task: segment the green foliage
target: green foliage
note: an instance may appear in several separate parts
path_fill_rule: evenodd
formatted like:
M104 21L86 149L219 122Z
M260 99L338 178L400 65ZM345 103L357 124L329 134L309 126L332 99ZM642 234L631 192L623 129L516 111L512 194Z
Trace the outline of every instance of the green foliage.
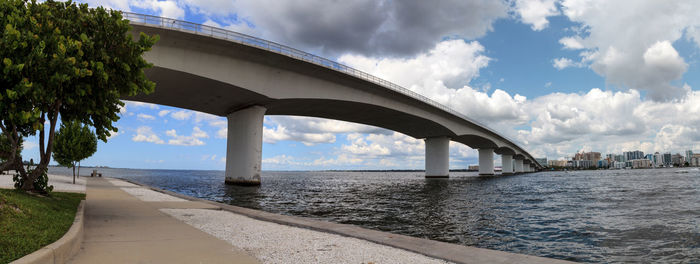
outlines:
M51 0L40 3L24 0L2 0L0 4L0 78L0 129L16 138L39 134L40 169L47 168L51 156L54 132L59 115L64 120L74 120L93 127L97 138L106 141L108 136L118 129L112 124L119 119L119 108L124 105L119 99L123 97L152 92L156 85L146 78L143 70L152 66L142 58L142 54L150 49L157 40L157 36L152 37L141 33L137 40L133 39L128 21L122 18L121 12L102 8L89 9L86 4L78 5L72 2L58 2ZM32 180L40 175L40 170L24 178ZM48 131L43 127L48 122Z
M76 193L53 193L50 197L33 195L14 190L0 189L0 263L7 263L33 252L59 239L68 231L74 220L78 205L85 195Z
M75 167L75 163L91 156L97 151L97 139L94 133L90 130L88 126L84 126L76 121L62 122L62 124L55 137L53 154L54 160L63 166L70 167Z
M10 138L5 134L7 133L0 133L0 161L4 162L5 161L9 161L7 160L11 157L12 151L12 142ZM23 141L21 137L20 140L18 144L18 146L15 150L16 155L20 155L22 148Z
M41 170L38 176L32 182L32 186L34 191L39 193L46 194L50 193L54 189L53 185L48 185L48 176L46 167L43 169L37 167L28 170L26 174L16 173L13 176L14 187L17 189L25 189L25 185L30 181L26 176L30 174L35 170Z

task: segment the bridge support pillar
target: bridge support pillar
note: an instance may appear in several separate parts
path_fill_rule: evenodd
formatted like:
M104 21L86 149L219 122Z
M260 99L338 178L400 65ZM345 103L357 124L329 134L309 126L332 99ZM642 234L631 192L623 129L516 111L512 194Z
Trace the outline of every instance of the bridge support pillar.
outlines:
M445 137L436 137L434 138L429 138L425 139L425 178L449 178L449 138Z
M263 121L264 115L266 108L259 106L253 106L231 113L227 116L228 122L227 149L225 180L226 184L236 185L255 186L260 185Z
M523 173L524 171L523 164L523 160L521 159L515 159L514 166L515 164L515 173Z
M502 162L502 174L505 175L509 175L513 174L513 156L511 155L503 154L502 156L501 154Z
M479 175L482 176L493 176L494 174L494 150L489 148L485 148L483 149L478 149L479 157Z

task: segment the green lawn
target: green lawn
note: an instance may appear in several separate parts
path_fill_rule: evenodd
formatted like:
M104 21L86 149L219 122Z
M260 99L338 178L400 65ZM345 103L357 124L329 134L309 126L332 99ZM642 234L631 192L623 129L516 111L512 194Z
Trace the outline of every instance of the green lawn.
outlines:
M63 236L73 223L78 204L85 198L85 194L52 192L49 197L41 197L14 190L0 189L0 263L8 263L54 242Z

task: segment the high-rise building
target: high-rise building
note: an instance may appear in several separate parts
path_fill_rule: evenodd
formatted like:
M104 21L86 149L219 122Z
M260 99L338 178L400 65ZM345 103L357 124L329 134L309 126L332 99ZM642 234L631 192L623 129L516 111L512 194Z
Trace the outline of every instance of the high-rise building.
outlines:
M573 160L586 161L592 161L596 163L597 163L597 161L601 160L601 153L599 152L579 152L581 153L576 153L573 159Z
M694 154L690 161L689 160L689 165L692 166L696 167L700 166L700 154Z
M587 160L572 160L574 161L570 161L570 167L578 168L582 168L586 169L588 168L597 167L597 161Z
M605 169L609 168L609 163L607 159L602 159L604 160L600 160L596 163L598 163L598 168L605 168Z
M641 168L650 168L651 166L651 161L647 159L636 159L630 161L631 163L631 167L636 169Z
M690 162L690 161L693 157L693 151L691 150L686 150L685 153L685 160L686 162Z
M625 161L629 161L638 159L642 159L644 158L644 154L642 151L636 150L637 151L633 151L623 152L624 160Z
M567 165L567 161L565 160L548 160L547 164L548 164L549 167L566 167Z
M679 153L672 155L672 164L679 167L684 165L685 161L684 156L683 156Z
M646 154L645 157L645 159L647 159L651 161L653 164L654 159L654 155L652 154Z
M655 152L653 162L653 166L656 167L663 167L664 164L663 159L663 154L658 153L660 152Z
M664 167L669 167L673 164L672 161L672 154L669 152L663 154L663 163Z
M622 155L614 155L614 161L619 162L624 162L625 160L624 161L624 156Z

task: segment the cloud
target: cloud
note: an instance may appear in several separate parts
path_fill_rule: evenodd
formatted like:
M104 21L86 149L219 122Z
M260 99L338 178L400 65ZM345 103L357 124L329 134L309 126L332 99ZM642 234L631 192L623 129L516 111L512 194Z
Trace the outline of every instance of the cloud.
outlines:
M155 117L151 115L140 113L138 115L137 113L137 118L143 121L148 120L155 120Z
M341 154L335 158L331 158L321 157L313 161L311 165L316 166L321 166L325 167L328 166L332 166L336 167L339 166L354 165L358 165L362 164L364 160L360 158L354 157L349 156L345 154Z
M559 69L557 70L562 70L569 67L583 67L584 65L583 63L577 62L572 61L571 59L562 57L563 58L559 58L552 60L554 68Z
M364 138L356 136L352 136L353 139L351 144L342 146L342 150L345 152L348 152L354 155L375 156L383 156L390 155L391 151L388 148L377 143L367 143Z
M158 144L164 144L165 142L156 135L153 131L151 127L146 126L142 126L137 129L136 133L132 138L133 141L138 142L148 142Z
M559 43L564 46L564 49L575 50L583 49L584 45L580 42L582 41L577 37L564 37L559 40Z
M224 17L229 15L235 10L237 5L236 1L226 0L184 0L183 2L195 13L203 14L207 16L213 16Z
M687 71L687 64L678 54L672 44L684 36L695 41L696 45L700 46L696 28L700 27L700 17L694 11L700 9L700 1L678 1L668 2L625 0L616 1L594 0L563 0L561 4L563 13L573 22L580 24L579 30L575 31L574 35L559 40L568 49L582 49L586 52L579 53L582 61L586 61L595 72L606 78L607 82L624 88L646 91L649 98L656 101L666 101L680 98L688 93L681 85L673 85L672 82L679 79Z
M288 140L301 142L306 145L313 145L323 143L334 143L336 139L335 133L351 133L355 132L370 133L388 133L388 131L380 128L359 124L335 120L308 117L286 116L271 116L265 118L265 122L266 126L263 131L263 141L267 143L274 143ZM219 137L226 137L227 130L222 128L217 133Z
M126 11L130 11L130 6L129 8L130 1L118 0L87 0L82 2L87 3L90 7L94 7L101 6L109 9Z
M225 19L220 23L216 22L211 19L207 19L206 21L202 23L203 25L212 26L210 27L220 28L248 35L256 35L260 33L253 27L251 27L247 22L236 21Z
M185 110L181 110L179 111L173 112L169 115L174 119L179 120L186 120L190 118L193 114L193 112L191 111Z
M164 117L165 116L172 111L168 110L162 110L158 112L158 116L160 117Z
M185 10L177 4L179 3L175 1L144 0L139 0L137 1L130 1L130 5L138 8L151 10L156 11L158 16L176 19L184 19L185 15Z
M700 116L692 113L700 113L700 91L690 91L681 99L668 102L643 99L639 91L634 90L613 92L592 89L586 93L555 93L539 97L527 102L525 106L531 128L514 129L506 127L500 131L517 139L529 151L535 155L553 158L563 158L572 154L581 149L586 149L608 153L617 153L638 149L647 153L656 152L681 152L687 149L700 150L700 130L695 129L700 126Z
M402 59L388 58L372 58L354 55L347 55L340 57L339 61L384 79L395 82L404 87L450 107L457 111L478 121L490 124L497 122L511 122L522 123L525 115L522 111L522 104L527 98L516 94L512 96L503 90L496 89L490 94L475 89L469 86L470 81L479 76L480 69L486 67L491 59L483 54L485 48L476 41L468 42L461 40L447 40L436 44L434 48L424 53L418 54L414 57Z
M22 144L23 150L32 150L38 147L38 143L37 143L33 141L27 141L25 140Z
M206 144L200 139L209 137L207 133L203 131L198 127L194 127L191 135L189 136L178 135L175 129L167 130L165 134L172 138L168 142L169 145L190 146L200 146Z
M142 102L130 101L125 100L122 102L125 102L125 106L135 108L142 108L157 109L160 107L156 104L146 103Z
M508 5L505 1L495 0L446 0L435 3L423 1L362 0L352 1L297 0L287 1L263 0L165 0L132 0L128 1L108 0L102 1L86 0L92 7L101 5L120 10L129 11L140 9L152 11L155 15L178 19L184 19L186 10L196 15L204 15L206 25L215 26L253 35L305 50L323 54L332 57L348 53L369 55L408 56L429 49L437 42L447 37L475 39L484 36L487 32L493 30L494 21L508 16Z
M288 140L301 142L306 145L309 146L321 143L334 143L336 139L334 133L301 133L293 131L288 131L283 125L278 125L273 128L263 127L263 141L267 143L275 143L281 141L286 141Z
M108 141L120 135L120 134L124 134L124 132L120 132L119 131L115 132L109 132L111 133L110 136L107 137L107 139Z
M519 15L523 23L530 24L533 30L538 31L545 29L548 25L547 17L559 15L560 13L556 5L556 0L515 0L515 10Z
M347 53L371 55L406 56L429 49L438 41L446 37L478 38L490 31L495 20L507 16L507 4L503 1L481 0L450 0L437 2L415 1L366 0L333 2L320 0L292 1L257 0L240 0L230 4L219 1L197 1L190 0L185 1L189 7L203 14L210 14L229 19L235 12L237 24L243 22L253 24L258 31L258 36L306 50L320 52L331 57Z
M301 163L295 160L295 158L291 156L285 155L280 155L269 158L262 159L262 164L265 165L300 165Z

